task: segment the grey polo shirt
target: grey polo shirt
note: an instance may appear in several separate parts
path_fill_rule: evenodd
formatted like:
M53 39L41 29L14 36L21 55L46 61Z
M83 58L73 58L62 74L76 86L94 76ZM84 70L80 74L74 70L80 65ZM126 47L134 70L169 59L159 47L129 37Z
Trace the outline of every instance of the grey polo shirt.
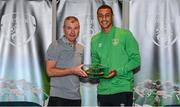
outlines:
M75 66L80 65L83 61L83 46L77 43L76 44L75 46L71 45L65 37L63 37L59 39L51 44L50 45L47 51L47 58L48 60L52 60L57 61L57 63L56 67L59 68L63 68ZM66 75L68 76L56 77L51 77L50 82L50 96L61 97L61 98L70 99L80 99L80 84L78 76L74 75Z

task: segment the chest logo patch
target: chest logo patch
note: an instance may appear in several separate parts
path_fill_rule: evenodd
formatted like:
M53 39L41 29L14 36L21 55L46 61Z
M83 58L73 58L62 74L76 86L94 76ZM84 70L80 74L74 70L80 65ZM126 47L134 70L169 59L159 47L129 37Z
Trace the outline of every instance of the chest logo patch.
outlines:
M102 47L102 43L99 43L98 46L99 48Z
M112 44L115 46L119 44L119 39L115 38L113 39L112 40Z

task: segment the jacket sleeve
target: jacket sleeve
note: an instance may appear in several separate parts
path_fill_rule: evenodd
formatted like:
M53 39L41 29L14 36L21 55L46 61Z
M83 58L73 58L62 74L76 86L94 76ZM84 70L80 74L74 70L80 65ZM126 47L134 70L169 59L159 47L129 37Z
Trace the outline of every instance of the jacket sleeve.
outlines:
M94 65L100 64L100 59L96 50L96 42L95 44L93 37L91 40L91 63Z
M122 67L117 70L121 70L122 72L120 73L128 73L126 72L132 71L140 67L140 61L141 63L140 58L140 56L139 47L137 42L133 36L131 32L125 32L127 33L125 37L125 48L128 58L128 63L127 63Z

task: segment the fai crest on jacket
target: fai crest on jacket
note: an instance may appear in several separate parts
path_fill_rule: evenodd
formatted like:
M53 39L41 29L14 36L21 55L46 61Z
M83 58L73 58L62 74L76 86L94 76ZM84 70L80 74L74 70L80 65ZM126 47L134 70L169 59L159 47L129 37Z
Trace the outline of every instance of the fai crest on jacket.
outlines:
M27 44L30 40L31 42L31 40L34 35L36 28L36 23L35 19L32 15L19 13L13 13L11 14L6 14L2 16L1 21L1 28L0 32L1 36L3 36L5 40L11 44L11 45L16 46L21 46Z

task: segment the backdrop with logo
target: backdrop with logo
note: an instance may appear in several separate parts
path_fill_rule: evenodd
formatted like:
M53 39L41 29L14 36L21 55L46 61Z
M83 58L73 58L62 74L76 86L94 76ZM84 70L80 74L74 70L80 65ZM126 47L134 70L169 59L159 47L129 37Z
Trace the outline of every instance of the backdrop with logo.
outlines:
M180 0L130 0L130 21L129 23L130 29L133 33L138 41L140 45L141 55L141 69L135 76L136 82L135 93L136 103L140 105L146 104L149 105L155 105L159 106L164 105L176 105L180 104L180 55L180 32L179 34L180 28Z
M45 54L48 47L52 40L52 18L51 20L52 14L51 3L47 0L0 0L0 78L0 102L5 101L29 101L41 104L45 95L46 97L48 88L47 79L45 71ZM137 73L135 75L134 100L135 104L142 106L145 105L155 106L168 105L176 105L180 104L180 56L179 58L180 50L180 43L178 30L180 31L180 0L130 0L130 11L129 18L130 16L129 26L139 43L141 54L141 70ZM78 41L85 46L85 53L84 64L90 64L90 37L100 30L100 28L96 16L96 9L102 4L108 4L113 8L114 14L114 25L121 27L122 25L122 2L118 0L59 0L57 7L57 27L56 38L63 37L63 28L62 30L63 22L65 17L71 15L78 17L81 27L80 34ZM95 104L96 99L91 98L85 104ZM84 92L84 96L89 97L85 95L91 90Z
M48 86L47 82L48 80L45 71L45 53L52 39L52 30L51 32L52 26L52 14L51 3L47 0L0 0L0 25L1 23L0 30L0 102L13 101L25 101L34 102L42 105L44 100L43 98L48 96L47 94Z

